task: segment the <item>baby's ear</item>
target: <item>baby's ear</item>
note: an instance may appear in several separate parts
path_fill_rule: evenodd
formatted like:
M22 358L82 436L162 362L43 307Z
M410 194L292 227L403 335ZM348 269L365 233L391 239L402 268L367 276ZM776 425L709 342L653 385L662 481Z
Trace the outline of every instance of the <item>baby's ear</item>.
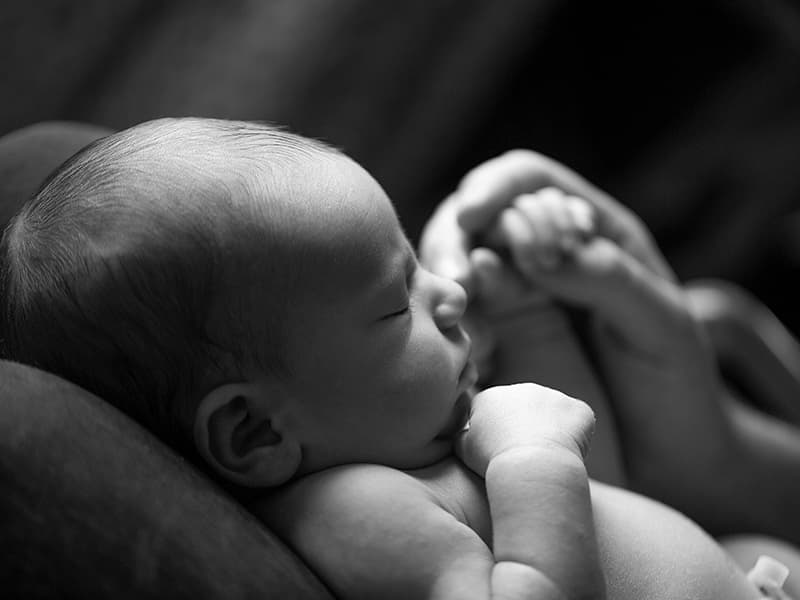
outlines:
M194 442L199 453L215 470L227 480L246 487L265 487L276 486L286 482L296 473L301 463L302 453L299 442L289 432L273 426L273 415L284 403L284 398L273 396L261 386L250 383L224 383L209 392L202 398L196 412L194 424ZM275 390L276 395L282 392Z

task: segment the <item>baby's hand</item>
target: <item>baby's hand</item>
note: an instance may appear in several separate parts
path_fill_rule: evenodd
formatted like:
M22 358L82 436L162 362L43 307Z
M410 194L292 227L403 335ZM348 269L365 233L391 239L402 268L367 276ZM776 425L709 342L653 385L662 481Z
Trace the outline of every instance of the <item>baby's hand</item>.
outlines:
M477 308L483 316L492 319L534 312L548 302L551 295L564 300L560 288L563 266L572 262L575 254L595 233L594 213L589 203L578 197L565 194L556 188L548 187L533 193L521 195L499 214L494 225L481 239L483 245L471 251L470 260L477 294Z
M487 233L488 246L506 246L509 250L516 267L526 274L553 269L569 258L581 244L595 233L595 214L590 204L581 198L567 194L554 187L547 187L532 193L520 195L513 200L512 204L500 213L495 226Z
M522 289L536 289L540 295L593 309L602 308L608 302L603 296L610 289L616 290L630 266L639 263L631 255L597 231L595 211L589 203L580 197L569 195L554 187L549 187L532 194L525 194L516 198L512 204L501 212L486 239L492 247L505 249L509 257L508 266L521 275L516 296L522 298ZM491 298L493 303L503 306L512 295L507 291L512 288L509 278L494 276L492 284L479 286L485 303ZM487 279L489 257L483 257L484 249L478 248L472 252L473 267L479 282Z
M680 289L670 278L661 276L615 242L597 231L595 211L587 201L549 186L536 193L520 196L507 208L502 211L491 233L491 241L508 249L514 269L521 275L516 296L522 298L522 290L534 288L554 299L586 308L613 331L617 339L624 340L630 350L645 355L667 355L687 342L685 331L692 326L686 302ZM491 258L483 256L484 249L473 250L473 260L478 281L493 279L491 284L479 286L486 305L491 295L503 305L506 298L512 297L510 280L496 275L491 279L481 273L490 273ZM494 272L499 273L495 259Z
M598 364L613 403L627 453L626 467L629 482L652 495L675 504L693 506L692 492L706 479L710 468L723 464L732 451L731 421L719 400L721 391L717 367L703 333L690 311L683 289L670 277L660 274L601 232L568 244L569 253L560 245L560 259L541 261L542 247L553 247L551 240L535 241L540 231L552 231L552 217L545 217L541 208L519 204L518 210L525 213L500 222L499 227L516 267L525 278L559 300L578 305L588 310L591 316L591 338ZM543 220L549 227L538 225Z
M511 357L513 364L522 364L528 356L535 356L536 347L543 344L553 347L552 339L574 336L573 329L553 300L572 300L586 285L575 260L576 253L584 249L595 233L594 212L590 204L578 197L565 194L556 188L548 187L533 193L521 195L499 214L494 225L480 240L486 245L473 249L470 254L475 298L468 310L469 323L485 324L483 335L470 335L480 341L491 336L497 349L492 361L482 360L480 371L484 382L495 372L508 373L502 363ZM531 376L521 377L513 376L509 381L531 381ZM565 364L576 365L575 356L565 357Z
M538 447L561 448L576 455L582 459L586 456L594 427L594 413L588 405L555 390L530 383L489 388L474 397L469 428L458 439L455 447L456 453L466 465L479 475L484 476L490 461L508 449L524 447Z

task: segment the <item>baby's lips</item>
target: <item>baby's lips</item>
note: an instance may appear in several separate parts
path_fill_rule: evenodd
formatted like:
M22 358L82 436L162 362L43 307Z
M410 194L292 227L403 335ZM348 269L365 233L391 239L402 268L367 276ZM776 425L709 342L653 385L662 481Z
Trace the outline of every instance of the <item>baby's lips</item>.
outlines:
M456 401L450 419L440 434L435 437L440 440L452 440L466 428L467 428L471 412L471 405L472 395L471 388L461 393Z

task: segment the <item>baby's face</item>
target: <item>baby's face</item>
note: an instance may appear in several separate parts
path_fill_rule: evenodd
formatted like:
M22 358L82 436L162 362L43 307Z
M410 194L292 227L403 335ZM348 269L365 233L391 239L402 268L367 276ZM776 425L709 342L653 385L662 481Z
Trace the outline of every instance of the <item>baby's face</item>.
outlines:
M303 447L304 457L301 472L315 471L333 465L358 462L378 463L405 469L421 467L440 460L451 451L453 435L464 426L470 407L469 391L477 375L469 359L470 341L459 324L467 302L463 287L421 268L384 191L368 173L347 158L335 157L319 198L313 198L298 236L306 250L301 269L304 292L298 300L298 316L292 324L293 349L288 360L292 413L290 418Z

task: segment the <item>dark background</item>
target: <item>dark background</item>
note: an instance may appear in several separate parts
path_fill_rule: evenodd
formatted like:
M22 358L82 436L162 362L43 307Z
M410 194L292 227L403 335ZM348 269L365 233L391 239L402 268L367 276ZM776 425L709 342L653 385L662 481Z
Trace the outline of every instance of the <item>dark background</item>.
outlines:
M800 268L800 110L800 6L788 0L621 1L535 0L275 0L203 1L108 0L8 2L0 10L0 135L43 120L76 120L117 128L160 116L189 115L271 120L341 147L373 173L394 200L410 235L415 238L431 210L473 165L512 147L530 147L559 159L620 199L644 218L682 279L713 275L740 282L761 297L796 331L800 322L800 295L795 284Z

